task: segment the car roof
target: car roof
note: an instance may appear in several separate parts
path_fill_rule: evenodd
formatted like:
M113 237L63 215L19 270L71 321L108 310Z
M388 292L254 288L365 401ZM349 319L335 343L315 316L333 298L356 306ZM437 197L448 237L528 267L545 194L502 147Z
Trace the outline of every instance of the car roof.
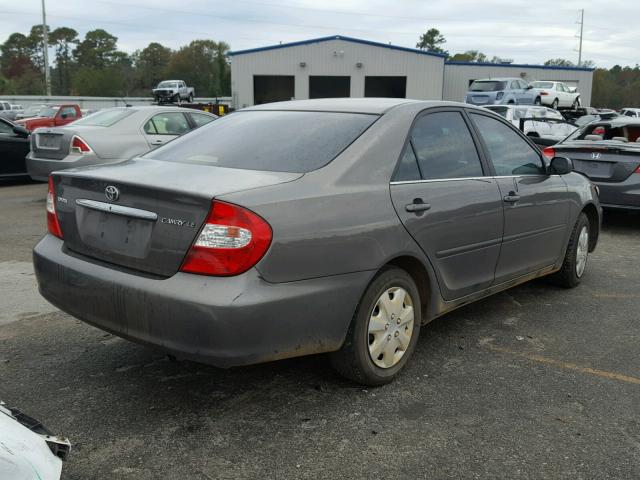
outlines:
M101 111L116 109L126 109L134 111L148 112L161 111L170 111L191 112L202 113L211 115L216 116L210 112L206 112L202 110L195 109L169 105L162 106L158 105L138 105L134 106L125 106L111 107L98 110Z
M521 78L515 77L494 77L490 78L486 78L474 80L479 82L486 81L503 81L518 80L522 80Z
M401 98L378 98L369 97L365 98L332 98L320 99L300 100L277 102L247 107L242 111L256 111L275 110L333 112L353 113L374 114L381 115L390 109L397 106L405 104L428 103L443 103L441 102L430 102Z

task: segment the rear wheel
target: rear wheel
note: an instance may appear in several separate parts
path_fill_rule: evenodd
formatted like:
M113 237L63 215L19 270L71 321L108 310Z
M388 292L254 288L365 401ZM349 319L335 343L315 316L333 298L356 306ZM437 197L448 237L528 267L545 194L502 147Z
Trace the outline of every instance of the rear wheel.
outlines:
M369 285L362 298L351 323L345 342L340 350L329 355L333 367L343 376L360 383L372 386L382 385L391 382L398 374L407 362L416 346L421 322L421 306L419 293L415 283L407 272L395 267L389 267L382 270Z
M590 232L589 227L589 221L585 213L581 213L575 225L569 240L561 270L554 274L551 278L558 285L567 288L572 288L576 286L580 283L586 269L588 257Z
M534 105L539 105L537 106L541 105L541 97L536 97L535 102L534 100Z

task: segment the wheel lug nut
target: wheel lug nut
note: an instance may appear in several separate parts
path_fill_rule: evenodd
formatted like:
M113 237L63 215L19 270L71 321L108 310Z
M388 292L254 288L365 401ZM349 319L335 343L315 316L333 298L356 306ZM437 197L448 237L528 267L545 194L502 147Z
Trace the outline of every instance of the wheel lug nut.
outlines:
M394 334L395 337L398 337L399 336L399 332L397 330Z
M397 323L399 325L401 321L399 317L398 316Z
M391 339L391 335L388 335L387 337L387 341L390 341Z
M388 324L390 323L386 323L385 326L385 330L388 330L390 325Z

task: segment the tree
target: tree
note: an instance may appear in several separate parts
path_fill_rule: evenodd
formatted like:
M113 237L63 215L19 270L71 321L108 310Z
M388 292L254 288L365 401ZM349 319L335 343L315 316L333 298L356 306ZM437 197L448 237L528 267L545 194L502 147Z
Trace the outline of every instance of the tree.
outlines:
M476 50L469 50L463 53L458 53L448 59L452 61L469 62L474 62L483 63L488 61L488 57L483 53Z
M431 28L425 33L421 35L417 44L416 43L416 48L427 51L437 53L448 55L448 52L441 47L446 41L445 37L441 34L439 30L435 28Z
M171 49L156 42L152 42L142 50L135 53L133 57L138 79L137 83L137 87L147 92L165 78L165 73L171 60L172 53Z
M195 88L196 94L200 96L217 96L230 94L230 86L227 79L229 67L226 61L226 56L229 46L224 42L217 42L210 40L194 40L187 46L181 48L173 54L166 75L171 78L182 79Z
M55 49L55 55L56 63L54 79L54 89L58 94L68 95L71 87L71 70L73 66L73 60L72 51L75 45L79 44L78 33L74 29L66 27L61 27L52 31L49 36L49 40Z
M550 59L544 62L545 67L546 66L556 66L567 67L571 67L575 66L573 62L569 60L560 58L555 58L557 59Z
M27 37L20 33L12 33L0 48L1 57L0 58L0 69L5 77L10 79L18 77L22 75L26 72L35 69L31 60L29 41Z
M98 69L106 68L112 65L117 54L117 38L102 29L98 29L87 32L85 36L84 40L80 42L74 50L73 54L77 62L80 67Z

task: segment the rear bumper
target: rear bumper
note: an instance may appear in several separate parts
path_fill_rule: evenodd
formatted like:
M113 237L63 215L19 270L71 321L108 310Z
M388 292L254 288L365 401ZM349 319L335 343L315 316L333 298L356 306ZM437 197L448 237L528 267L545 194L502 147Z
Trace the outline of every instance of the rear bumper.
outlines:
M237 277L211 277L180 273L166 279L154 279L118 270L66 253L62 241L51 235L46 235L36 246L33 253L34 267L41 294L58 308L90 324L136 342L157 347L180 358L190 359L222 367L251 364L291 357L337 350L341 346L360 298L373 272L361 272L289 283L271 284L261 279L255 268Z
M623 182L612 183L598 182L591 181L599 187L599 197L601 205L605 208L636 209L640 209L640 174L633 173Z
M78 155L68 155L64 158L59 160L55 159L48 159L35 157L31 151L27 156L25 161L28 174L33 180L40 181L47 181L50 173L61 170L104 163L114 163L120 161L119 159L113 160L105 160L98 157L94 154Z

